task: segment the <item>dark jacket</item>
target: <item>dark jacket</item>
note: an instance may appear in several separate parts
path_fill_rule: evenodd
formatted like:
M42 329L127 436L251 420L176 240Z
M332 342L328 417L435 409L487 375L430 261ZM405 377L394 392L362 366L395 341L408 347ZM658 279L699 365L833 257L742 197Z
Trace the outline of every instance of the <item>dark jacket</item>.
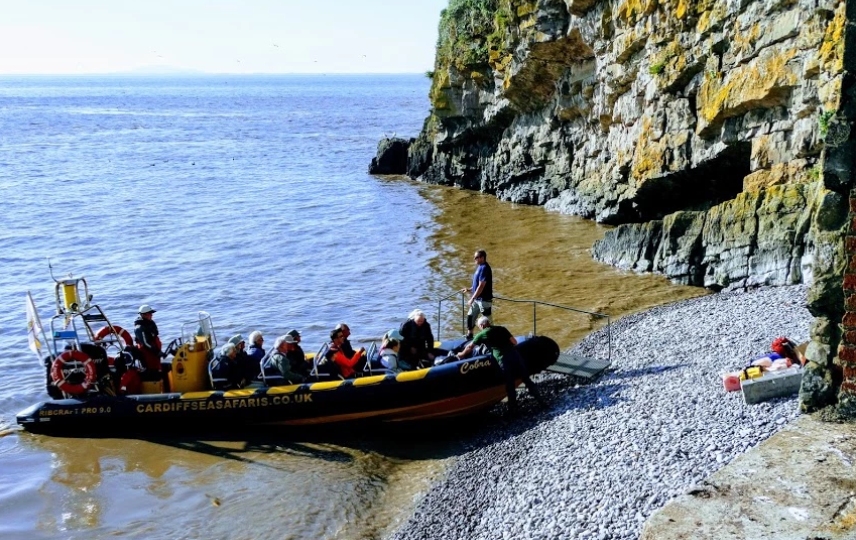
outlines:
M215 389L228 389L240 387L243 380L243 375L241 371L241 367L237 361L219 352L211 362L210 369L212 379L224 379L221 381L212 380Z
M296 345L295 349L286 353L286 356L290 362L291 370L295 373L299 374L305 378L309 376L311 370L310 365L306 360L305 353L299 345Z
M427 353L434 349L434 337L430 325L427 320L420 326L415 323L411 318L400 326L400 333L404 339L400 352L400 358L406 362L416 366L419 360L427 358ZM411 354L411 348L416 348L416 354Z
M160 354L161 350L161 342L159 338L159 333L157 325L153 320L145 319L140 315L134 322L135 340L139 347Z
M244 369L245 378L249 381L253 381L259 378L259 375L261 371L261 361L265 355L265 350L261 347L251 344L244 354L246 355Z

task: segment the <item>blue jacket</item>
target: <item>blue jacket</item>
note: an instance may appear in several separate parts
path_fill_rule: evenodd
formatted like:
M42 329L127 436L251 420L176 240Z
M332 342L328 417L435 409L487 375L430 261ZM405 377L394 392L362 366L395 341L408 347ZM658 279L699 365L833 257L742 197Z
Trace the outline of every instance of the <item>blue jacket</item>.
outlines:
M261 347L254 344L251 344L248 348L246 352L249 359L257 362L257 363L261 361L265 354L265 350Z

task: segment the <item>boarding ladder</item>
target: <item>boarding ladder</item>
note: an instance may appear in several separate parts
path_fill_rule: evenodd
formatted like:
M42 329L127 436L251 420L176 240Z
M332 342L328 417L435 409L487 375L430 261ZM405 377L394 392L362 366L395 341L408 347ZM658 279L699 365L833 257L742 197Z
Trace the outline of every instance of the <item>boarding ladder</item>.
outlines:
M563 351L555 364L546 369L549 371L586 378L592 378L600 374L611 365L612 344L611 339L611 319L609 315L537 300L516 299L495 295L493 299L494 307L498 301L516 304L530 304L532 308L532 328L530 336L537 336L538 306L554 308L570 313L578 313L597 319L605 319L606 323L605 330L605 343L602 348L602 354L595 356L586 356L567 352L567 348L562 348ZM466 335L466 315L467 311L466 294L461 291L457 291L436 301L437 305L437 340L441 342L443 304L455 298L460 296L461 314L461 335Z

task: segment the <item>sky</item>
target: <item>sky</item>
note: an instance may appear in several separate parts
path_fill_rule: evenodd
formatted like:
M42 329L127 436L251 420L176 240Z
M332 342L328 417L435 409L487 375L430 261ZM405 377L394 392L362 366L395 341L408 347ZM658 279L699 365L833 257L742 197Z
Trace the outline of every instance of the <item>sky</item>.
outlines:
M29 0L0 0L0 74L77 74L140 71L197 71L215 73L419 73L432 69L440 11L447 6L448 0Z

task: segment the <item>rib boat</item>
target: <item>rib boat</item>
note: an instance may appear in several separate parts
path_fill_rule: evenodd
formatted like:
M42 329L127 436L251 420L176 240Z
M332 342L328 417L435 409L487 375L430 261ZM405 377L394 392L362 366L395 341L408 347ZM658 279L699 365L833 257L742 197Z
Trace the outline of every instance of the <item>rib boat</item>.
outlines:
M144 377L139 393L120 392L117 359L133 348L133 339L126 330L110 322L98 304L92 304L85 278L56 280L56 312L49 325L43 328L30 293L26 293L30 346L44 364L48 394L55 398L34 404L17 414L17 421L25 430L42 433L90 433L118 428L142 431L169 427L225 429L258 425L301 426L369 421L393 423L455 417L489 409L505 397L504 376L489 353L413 371L389 372L372 360L378 350L374 344L368 350L364 368L354 378L344 379L323 373L315 361L309 381L302 384L289 384L262 367L260 379L244 388L229 390L213 390L208 365L218 344L213 323L209 314L200 311L196 320L182 326L182 335L168 345L161 372ZM545 336L520 337L517 347L530 373L540 372L556 362L561 351L555 341ZM462 348L463 340L435 343L435 354L441 356ZM322 350L309 357L322 358Z

